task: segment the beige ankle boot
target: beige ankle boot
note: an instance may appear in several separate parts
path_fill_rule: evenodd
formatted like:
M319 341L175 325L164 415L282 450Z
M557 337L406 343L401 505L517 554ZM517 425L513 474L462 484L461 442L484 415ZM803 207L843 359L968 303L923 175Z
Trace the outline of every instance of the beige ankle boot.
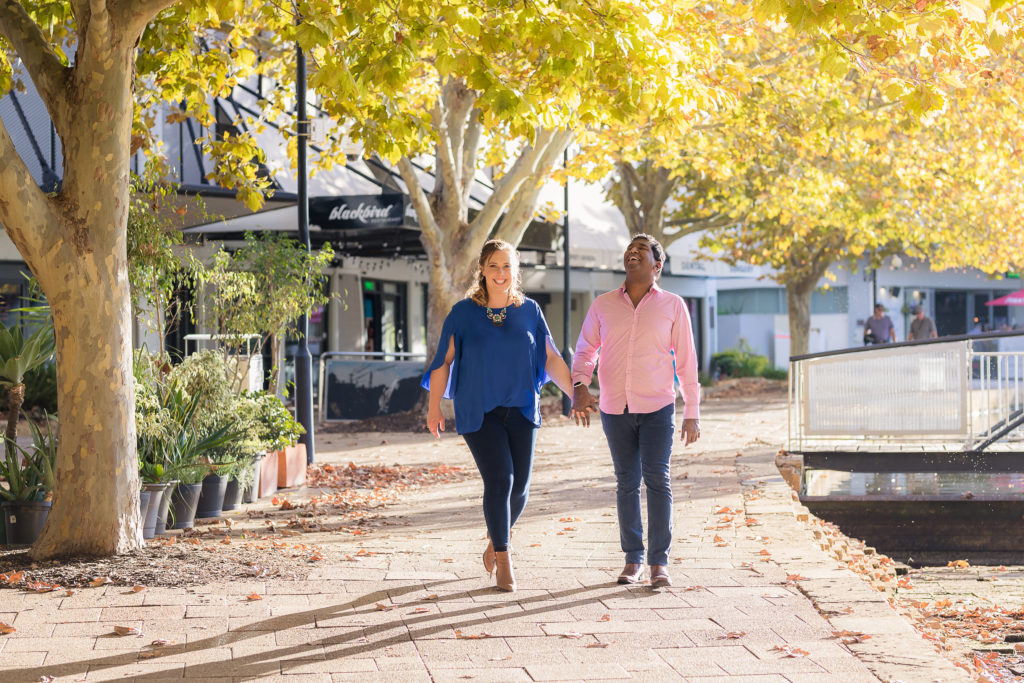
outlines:
M516 583L512 567L511 557L509 551L495 551L496 569L496 586L500 591L513 592L516 590Z
M495 569L495 553L492 542L489 540L482 557L485 570L488 571L488 576L492 575Z

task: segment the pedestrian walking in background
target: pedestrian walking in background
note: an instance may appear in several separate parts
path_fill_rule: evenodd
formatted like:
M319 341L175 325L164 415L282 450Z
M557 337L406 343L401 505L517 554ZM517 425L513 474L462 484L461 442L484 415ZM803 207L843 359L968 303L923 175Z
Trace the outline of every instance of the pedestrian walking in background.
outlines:
M881 304L874 305L874 314L866 321L865 325L864 338L865 344L882 344L896 341L895 329L892 320L885 313L885 307Z
M577 344L573 363L574 397L573 416L577 423L589 426L589 414L598 410L588 388L596 365L600 391L599 413L611 453L617 484L617 507L621 547L627 558L618 583L637 583L642 577L645 558L650 567L651 586L671 586L667 565L672 539L672 496L670 462L675 420L675 380L677 376L685 403L681 436L685 446L699 439L699 390L696 355L687 307L680 297L660 289L656 283L666 258L662 246L651 235L636 234L623 255L626 279L621 287L596 298L588 311ZM641 482L647 490L649 552L645 552L641 503Z
M539 389L551 379L568 395L572 392L570 372L554 343L539 305L522 293L518 257L512 244L499 240L490 240L482 248L473 285L466 293L466 298L454 305L445 320L437 351L421 384L430 391L426 427L438 439L446 424L440 408L442 397L454 399L455 427L469 447L483 481L483 509L489 540L482 559L486 570L495 573L498 589L513 592L516 588L509 547L511 530L527 503L537 428L540 424Z
M914 317L910 324L910 330L908 336L908 340L916 340L937 338L937 331L934 323L931 318L927 317L924 312L923 306L917 305L912 310Z

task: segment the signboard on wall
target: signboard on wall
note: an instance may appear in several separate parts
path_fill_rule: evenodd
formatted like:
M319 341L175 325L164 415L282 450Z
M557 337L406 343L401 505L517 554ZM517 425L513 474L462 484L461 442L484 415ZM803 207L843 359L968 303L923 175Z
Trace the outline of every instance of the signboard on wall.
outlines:
M351 230L373 228L390 228L403 226L406 210L406 195L398 193L368 195L350 195L331 197L316 197L310 198L309 222L323 230Z

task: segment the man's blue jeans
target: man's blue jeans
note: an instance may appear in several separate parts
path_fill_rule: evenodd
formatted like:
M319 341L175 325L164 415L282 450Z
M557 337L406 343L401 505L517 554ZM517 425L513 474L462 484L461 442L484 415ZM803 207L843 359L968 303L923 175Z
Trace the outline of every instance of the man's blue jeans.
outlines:
M643 564L645 557L641 508L641 480L647 489L647 498L650 550L647 562L652 565L667 565L672 537L672 496L670 472L670 458L674 428L675 406L671 404L653 413L625 413L621 415L601 413L602 424L610 449L617 481L617 505L621 547L628 563Z
M508 549L511 529L523 511L528 498L537 427L523 415L518 407L499 407L485 414L482 426L478 431L462 434L476 462L484 484L483 508L486 525L496 552Z

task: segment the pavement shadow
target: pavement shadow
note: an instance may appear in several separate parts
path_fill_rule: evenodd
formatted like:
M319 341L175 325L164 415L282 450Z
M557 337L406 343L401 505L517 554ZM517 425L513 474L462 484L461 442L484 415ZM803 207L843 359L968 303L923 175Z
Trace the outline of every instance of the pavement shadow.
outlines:
M535 521L554 516L593 517L615 511L615 481L609 464L607 477L596 478L587 476L553 479L544 477L547 470L564 471L561 465L541 465L535 465L531 486L530 498L516 528L520 528L524 521ZM483 535L485 528L481 504L482 486L477 479L470 490L461 489L437 499L438 504L416 511L412 511L389 518L404 525L418 534L463 529ZM737 449L707 453L701 460L673 464L673 481L677 499L717 498L720 494L719 488L725 485L740 486L739 472L724 475L713 470L706 474L688 472L684 480L680 471L695 464L716 467L733 467ZM683 493L683 485L693 488Z
M406 618L408 614L397 611L394 619L378 624L352 627L351 633L315 639L301 644L271 648L226 661L188 663L188 678L221 678L229 676L252 678L275 675L323 658L308 655L324 646L343 646L324 655L331 660L381 651L388 647L441 633L452 628L452 620L464 617L459 626L467 628L582 606L632 592L627 588L609 582L541 594L511 601L523 608L519 611L489 616L482 614L507 603L489 601L468 605L465 609ZM437 589L465 579L448 579L390 587L373 592L344 603L273 617L190 643L156 650L157 655L147 658L138 653L126 653L68 663L7 669L2 672L4 682L39 681L41 675L62 676L96 675L105 670L142 662L158 664L162 656L176 656L244 644L247 639L291 629L302 630L297 624L311 624L334 617L379 613L377 602L388 601L397 596ZM467 596L487 596L496 594L491 587L457 592L431 600L417 601L419 605L437 604ZM164 670L133 676L134 680L166 679L169 672ZM369 642L369 637L399 628L395 635ZM181 660L167 661L175 669L179 668ZM531 608L534 603L546 603Z

